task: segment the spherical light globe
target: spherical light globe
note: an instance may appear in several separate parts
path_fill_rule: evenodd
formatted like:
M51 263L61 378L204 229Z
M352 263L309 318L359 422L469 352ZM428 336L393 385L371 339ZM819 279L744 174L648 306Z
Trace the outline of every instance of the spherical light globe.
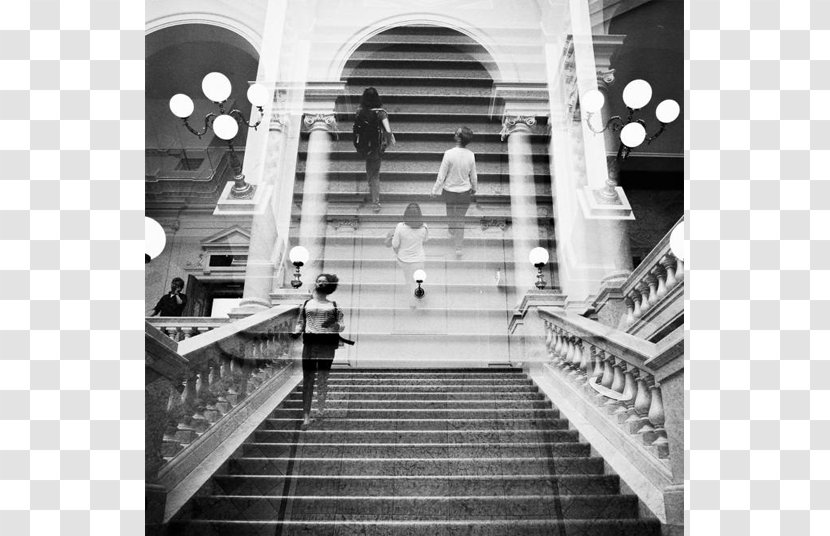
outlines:
M421 282L425 282L426 280L426 274L424 270L420 269L417 269L413 274L413 280L417 282L419 281Z
M531 250L529 254L529 260L532 265L543 264L547 264L549 258L549 254L547 250L541 247L536 247Z
M184 94L177 94L170 98L169 106L172 113L180 118L187 118L193 113L194 105L191 98Z
M156 258L164 249L166 244L166 235L161 225L155 220L145 216L145 255L149 256L152 259Z
M634 148L642 144L645 138L646 134L645 128L639 123L633 122L626 125L622 130L620 134L620 139L624 145L630 148Z
M624 89L623 94L623 99L626 105L627 106L632 109L641 109L651 100L652 94L652 89L649 83L641 79L631 81Z
M682 261L685 261L685 243L686 243L684 235L684 222L680 222L673 230L670 236L670 248L673 255Z
M208 74L203 78L202 85L203 92L207 98L214 102L223 102L230 96L231 90L231 84L229 80L224 74L217 72L213 72Z
M656 109L656 118L662 123L667 124L673 122L679 116L680 110L679 104L675 101L671 99L668 99L661 102Z
M267 103L269 96L268 89L264 85L256 83L250 86L247 92L247 98L254 106L261 107Z
M301 246L295 246L290 250L289 254L289 258L292 264L300 263L304 264L308 262L309 256L309 252L305 247Z
M238 123L234 118L226 114L222 114L214 119L213 125L213 129L217 136L225 141L233 139L238 133Z
M581 101L582 109L587 112L594 113L599 111L603 107L605 100L604 94L598 90L590 90L582 96Z

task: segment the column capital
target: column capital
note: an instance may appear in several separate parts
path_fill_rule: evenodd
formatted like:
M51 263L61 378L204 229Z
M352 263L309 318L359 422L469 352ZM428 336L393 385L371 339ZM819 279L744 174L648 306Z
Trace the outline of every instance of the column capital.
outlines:
M306 128L310 131L322 130L331 133L336 133L337 127L336 116L334 112L314 112L310 113L305 113L303 117L303 122Z
M512 113L506 112L503 116L502 122L501 139L503 141L508 137L515 132L523 132L530 133L537 124L537 120L535 115L526 115L519 113Z

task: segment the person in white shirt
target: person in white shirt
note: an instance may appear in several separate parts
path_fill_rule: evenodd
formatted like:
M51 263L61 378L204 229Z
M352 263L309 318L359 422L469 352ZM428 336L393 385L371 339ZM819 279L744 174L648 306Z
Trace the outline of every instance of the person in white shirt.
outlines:
M397 261L403 272L406 283L414 288L415 285L413 275L416 270L424 268L425 257L424 244L428 239L428 226L424 223L420 206L416 203L410 203L405 210L403 217L404 221L397 224L392 237L391 245L396 254ZM410 299L410 306L415 307L414 294Z
M473 135L472 130L465 126L457 129L454 135L457 147L447 150L444 154L437 178L431 192L431 198L440 193L445 202L450 236L455 249L456 256L461 257L464 232L464 219L477 189L477 179L474 153L465 147L472 141Z

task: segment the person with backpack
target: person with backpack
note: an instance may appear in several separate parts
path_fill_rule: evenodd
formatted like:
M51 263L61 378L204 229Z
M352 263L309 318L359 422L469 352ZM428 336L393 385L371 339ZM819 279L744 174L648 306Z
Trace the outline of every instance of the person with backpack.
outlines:
M343 313L337 306L336 302L327 299L337 288L340 279L335 275L323 273L316 278L312 298L303 303L293 333L294 338L302 335L303 345L302 361L303 373L303 425L308 426L311 421L311 409L315 377L319 373L318 398L320 412L324 411L327 392L327 383L335 352L341 341L340 333L344 330ZM348 343L353 343L342 339Z
M477 178L475 156L473 152L466 148L473 138L473 131L464 125L455 131L454 138L456 143L455 147L445 151L435 184L432 189L430 197L434 197L440 193L445 202L450 237L455 249L456 256L461 258L464 233L464 219L477 189Z
M381 210L380 199L380 171L382 155L388 145L395 145L396 141L391 129L387 112L383 109L380 97L375 88L369 87L364 90L356 114L353 130L353 144L358 153L366 159L366 171L373 211L378 214Z

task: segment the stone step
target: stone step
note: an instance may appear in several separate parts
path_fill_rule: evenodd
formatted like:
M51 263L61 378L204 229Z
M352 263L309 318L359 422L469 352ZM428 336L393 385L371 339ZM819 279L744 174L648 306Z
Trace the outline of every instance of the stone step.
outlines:
M567 430L569 425L567 419L555 418L542 419L526 418L419 418L333 418L327 415L324 419L314 421L307 431L322 431L326 432L345 431L363 432L378 431L390 432L392 431L407 432L423 430L456 432L467 431L503 431L507 432L527 430L542 431ZM298 417L270 417L264 421L260 428L262 430L286 430L295 431L301 428L302 419Z
M531 520L518 518L500 519L496 518L475 520L438 520L430 521L403 519L388 521L378 521L372 516L356 516L334 515L336 521L325 519L314 521L250 521L196 520L174 524L175 534L185 536L273 536L278 529L281 536L478 536L544 536L565 534L569 536L660 536L660 524L655 520L615 519L561 520L547 519Z
M346 496L332 497L310 496L242 496L218 495L196 498L193 502L193 518L221 519L238 517L241 513L247 520L273 520L283 506L292 520L299 520L308 515L354 515L373 516L377 519L393 520L398 516L415 516L423 520L444 520L448 517L459 516L464 519L487 518L503 516L520 516L525 519L533 518L540 519L594 519L600 510L604 519L632 519L637 517L637 496L571 495L540 495L488 496L391 496L387 497L369 496Z
M428 392L387 390L389 391L342 389L330 389L328 391L328 400L332 402L340 400L346 401L357 400L435 400L454 401L477 400L483 398L490 398L498 401L505 400L545 400L544 394L530 391L524 392L496 392L490 391L448 392ZM289 400L296 399L301 399L301 390L296 390L290 395Z
M327 417L336 418L376 418L381 419L414 418L426 419L435 418L477 418L481 419L500 418L537 418L558 417L558 410L550 408L531 409L517 408L469 409L465 408L405 409L378 408L368 409L350 409L332 408L327 411ZM299 409L278 409L273 412L273 417L290 417L297 418L300 413Z
M557 457L510 457L492 456L473 458L409 458L405 459L387 458L351 458L345 457L327 458L242 456L229 460L228 469L231 474L264 475L284 476L290 463L292 474L305 475L376 476L464 476L543 474L548 475L602 475L604 470L603 458L579 456Z
M329 379L329 385L333 388L337 386L364 385L398 387L431 386L442 388L446 386L495 386L535 388L535 383L524 375L511 375L507 377L485 374L464 377L420 376L416 373L406 374L391 374L387 375L375 374L368 375L358 374L352 375L345 373L332 373Z
M512 457L557 456L584 457L590 454L590 445L574 442L555 443L547 442L506 443L502 442L488 443L372 443L304 443L300 445L291 442L285 443L262 443L248 442L242 445L243 457L282 457L291 456L313 458L361 457L366 458L435 458L498 457Z
M492 399L466 400L349 400L327 399L327 410L377 409L381 408L388 409L417 409L421 410L444 409L545 409L551 407L551 402L544 400L498 400ZM302 401L297 399L290 399L283 402L282 407L286 409L294 409L301 407Z
M494 286L490 288L477 284L467 284L448 279L446 275L426 267L427 280L423 285L426 295L417 303L421 309L414 311L396 308L396 317L387 319L390 323L429 320L437 326L445 326L453 313L447 310L451 303L463 303L468 307L509 310L518 300L507 300L504 292ZM408 292L401 283L353 283L341 280L338 289L338 294L332 297L342 307L377 308L394 304L405 307L406 303L397 303L404 298L408 299ZM428 314L422 310L435 311L435 315ZM354 303L358 296L360 302ZM356 297L348 299L347 295ZM383 331L379 325L378 330ZM465 332L452 332L456 334Z
M392 127L396 140L396 145L388 147L383 156L384 163L395 160L441 162L444 152L454 146L453 136L456 128L465 124L447 124L443 130L438 131L433 124L405 125L395 121ZM485 162L508 162L510 157L508 143L500 138L499 131L484 133L474 130L474 141L467 147L475 153L477 166ZM331 144L329 155L332 161L339 162L351 160L364 161L364 157L358 154L353 145L353 136L350 124L344 123L338 133L339 139ZM548 158L548 140L542 136L532 136L529 145L529 155L535 160L543 161ZM307 159L308 139L306 135L299 145L300 158ZM416 128L420 127L421 131L412 131L403 127Z
M333 443L444 443L505 442L509 443L532 442L554 442L559 443L579 441L579 433L574 430L418 430L410 431L388 430L383 431L375 430L370 431L352 430L327 430L322 428L309 430L257 430L253 437L256 443L283 443L295 441L299 444L328 442Z
M619 493L619 479L614 475L562 475L537 474L531 475L434 476L362 476L294 475L287 477L280 475L218 475L214 480L213 495L271 496L284 494L287 489L292 495L305 496L386 496L393 495L412 496L416 495L431 496L497 496L555 494L566 495L607 495Z
M414 159L412 154L403 153L399 156L394 156L394 148L384 155L381 171L381 181L387 174L406 173L418 173L433 174L431 181L434 181L440 166L443 153L430 153L423 159ZM339 160L330 162L330 170L340 173L365 173L365 160L361 159L356 152L348 152L349 160ZM492 162L489 157L477 160L476 167L477 173L503 175L509 178L509 164L506 155ZM550 175L550 164L546 156L540 154L538 158L534 158L531 166L533 174L538 177ZM297 162L297 174L304 174L306 169L306 162L303 158Z

